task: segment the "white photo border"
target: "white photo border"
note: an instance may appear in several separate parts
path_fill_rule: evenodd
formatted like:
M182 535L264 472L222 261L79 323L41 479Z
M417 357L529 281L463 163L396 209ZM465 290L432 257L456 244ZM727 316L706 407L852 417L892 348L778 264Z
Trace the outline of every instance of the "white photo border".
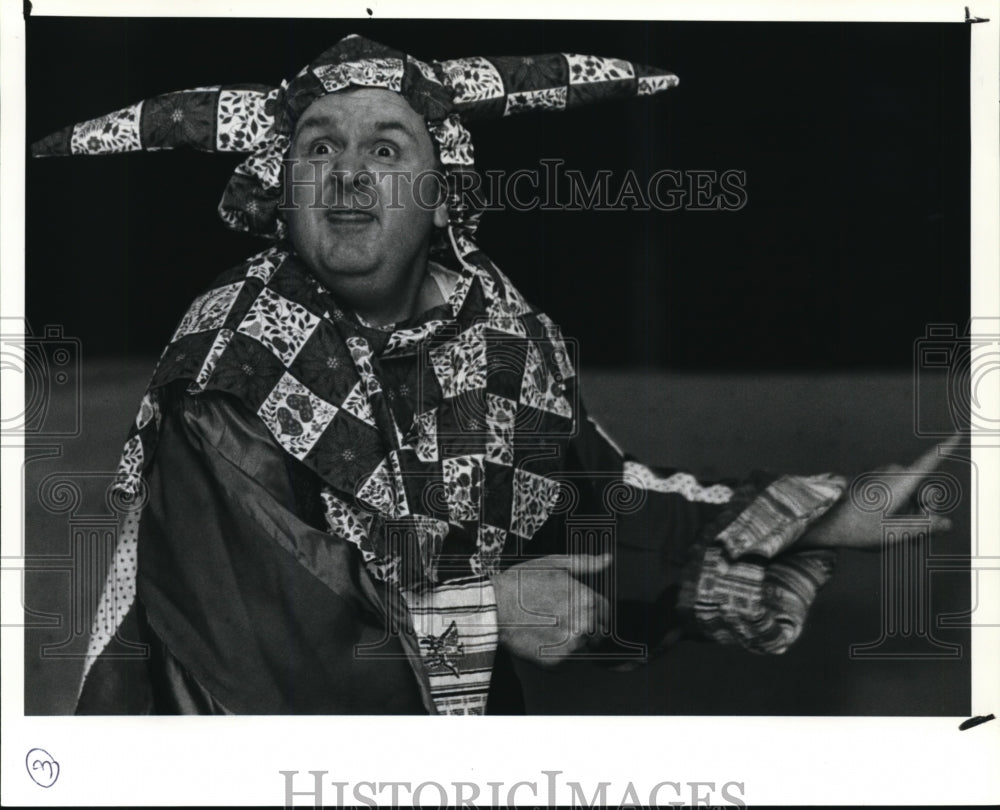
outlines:
M526 787L515 795L519 803L546 803L546 771L560 771L555 803L569 803L566 783L576 779L592 792L598 781L610 782L608 801L617 804L627 783L633 783L641 800L661 781L745 784L737 794L748 804L974 804L1000 801L1000 721L959 733L961 718L615 717L439 718L431 735L425 718L158 717L154 718L23 717L23 635L16 560L21 553L22 515L20 479L24 449L5 442L3 447L2 730L2 800L5 805L243 805L280 804L284 798L283 770L299 770L296 790L309 790L308 770L326 770L327 803L333 804L335 781L473 782L489 797L488 782L537 782L537 797ZM580 4L553 9L533 3L436 4L426 16L530 19L584 16L591 19L922 21L961 22L966 3L950 2L691 2ZM997 113L1000 37L1000 3L970 1L969 14L989 20L973 25L971 36L972 194L972 316L996 324L1000 302L1000 163ZM3 0L0 24L2 72L1 190L3 315L24 316L24 25L20 0ZM1000 713L1000 595L994 570L990 590L980 590L978 608L997 625L973 628L972 715ZM234 4L217 0L81 3L68 0L35 0L31 14L81 16L232 16ZM411 16L413 4L371 0L352 5L304 0L242 2L237 16L368 17L368 9L381 18ZM982 557L1000 558L1000 500L980 497L976 523ZM44 790L25 776L25 753L36 746L51 751L61 764L61 779ZM996 446L973 450L984 492L1000 491ZM14 413L22 396L18 377L4 376L2 396ZM423 800L436 803L439 794L429 789ZM469 722L477 723L471 743ZM664 801L678 798L662 791Z

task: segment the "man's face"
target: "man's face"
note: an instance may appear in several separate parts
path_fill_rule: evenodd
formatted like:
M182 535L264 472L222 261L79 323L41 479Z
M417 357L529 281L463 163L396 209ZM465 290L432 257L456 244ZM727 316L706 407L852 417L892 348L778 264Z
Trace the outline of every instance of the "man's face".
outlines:
M419 174L438 167L431 140L424 121L401 96L389 90L364 88L328 94L313 102L298 120L286 168L286 202L295 203L284 211L291 243L308 266L330 290L369 300L389 296L423 274L433 227L447 224L446 205L431 209L437 189L432 176L426 175L418 191L412 184ZM295 178L295 188L288 188L289 178Z

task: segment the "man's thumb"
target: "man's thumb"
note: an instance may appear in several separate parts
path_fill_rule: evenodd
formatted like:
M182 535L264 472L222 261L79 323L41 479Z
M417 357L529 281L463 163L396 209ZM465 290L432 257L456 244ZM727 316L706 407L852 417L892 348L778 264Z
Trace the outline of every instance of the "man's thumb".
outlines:
M589 576L604 570L610 566L613 559L611 553L606 552L599 555L581 554L574 554L568 555L568 562L567 571L575 577Z

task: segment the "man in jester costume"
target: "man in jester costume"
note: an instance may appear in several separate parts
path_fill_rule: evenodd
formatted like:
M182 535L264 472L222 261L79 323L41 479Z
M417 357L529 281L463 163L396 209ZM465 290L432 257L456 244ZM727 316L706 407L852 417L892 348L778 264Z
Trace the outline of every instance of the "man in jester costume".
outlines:
M625 454L585 412L570 349L556 325L526 300L475 243L477 212L462 183L475 171L467 123L664 92L679 82L670 72L604 57L563 54L426 62L358 36L348 36L277 88L254 85L207 87L166 94L53 134L34 145L35 156L97 154L185 147L247 154L228 184L218 210L227 226L267 238L270 246L219 276L190 306L160 358L125 445L115 487L131 501L93 627L77 711L81 713L471 713L524 711L511 654L546 667L583 653L635 666L684 637L704 638L762 653L781 653L800 635L815 594L832 573L836 546L877 546L881 531L849 507L840 476L755 475L747 481L706 483L683 471L650 467ZM604 532L584 531L575 515L596 516Z

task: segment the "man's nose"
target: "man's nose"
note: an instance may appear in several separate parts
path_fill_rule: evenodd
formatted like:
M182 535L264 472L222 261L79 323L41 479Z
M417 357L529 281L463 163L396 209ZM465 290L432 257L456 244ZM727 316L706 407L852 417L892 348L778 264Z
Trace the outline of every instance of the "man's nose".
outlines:
M332 180L346 189L359 188L363 179L369 172L363 156L353 149L344 149L331 161L329 173Z

